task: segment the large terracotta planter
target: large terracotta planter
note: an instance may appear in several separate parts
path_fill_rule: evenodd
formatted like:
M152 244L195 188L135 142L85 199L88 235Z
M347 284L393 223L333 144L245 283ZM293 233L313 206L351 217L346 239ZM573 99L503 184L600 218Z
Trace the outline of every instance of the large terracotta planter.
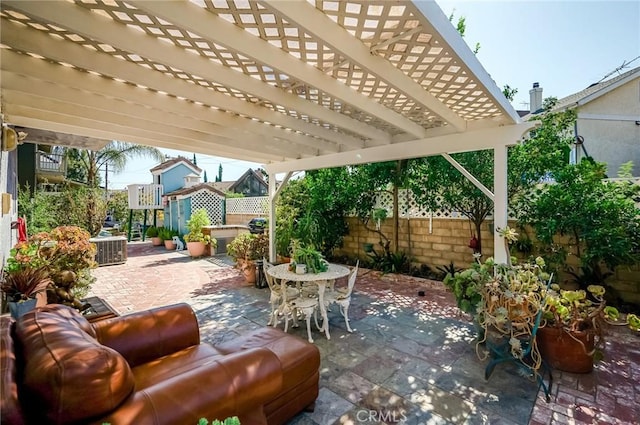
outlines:
M241 259L237 259L238 266L244 277L247 283L256 283L257 278L256 269L256 265L254 261Z
M563 371L574 373L588 373L592 371L593 367L593 355L595 343L595 334L587 332L574 332L570 335L562 329L546 326L538 329L536 338L539 349L543 358L552 368Z
M204 255L206 250L206 246L204 242L188 242L186 243L188 252L191 257L200 257Z

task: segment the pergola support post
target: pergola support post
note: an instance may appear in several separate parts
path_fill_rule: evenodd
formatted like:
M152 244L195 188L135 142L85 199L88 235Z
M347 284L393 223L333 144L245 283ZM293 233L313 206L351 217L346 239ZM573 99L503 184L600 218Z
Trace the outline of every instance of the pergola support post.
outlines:
M494 243L494 259L497 264L507 264L509 259L509 253L506 247L503 237L498 233L498 229L502 229L507 226L508 214L507 177L507 163L508 145L494 147Z
M276 234L276 202L281 190L285 187L293 173L294 172L287 172L282 182L278 188L277 184L276 173L269 173L269 251L269 261L275 264L276 258L275 236Z

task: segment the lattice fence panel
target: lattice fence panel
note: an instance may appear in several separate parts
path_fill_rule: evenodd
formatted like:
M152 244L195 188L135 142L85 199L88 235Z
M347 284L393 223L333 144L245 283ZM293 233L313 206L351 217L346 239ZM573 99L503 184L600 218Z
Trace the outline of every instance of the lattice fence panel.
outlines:
M269 211L269 199L266 195L262 197L254 197L230 198L226 200L226 214L246 214L262 216L263 215L267 215Z
M440 209L432 211L425 207L418 204L413 194L410 190L401 190L399 193L399 210L401 218L439 218L462 219L468 219L458 211L441 210ZM393 217L393 201L392 194L388 192L379 192L374 208L383 208L387 210L387 217ZM515 213L510 208L508 215L510 219L515 219ZM493 218L491 214L486 218Z
M191 211L193 212L199 209L204 208L207 212L210 220L212 224L219 224L223 223L224 202L224 198L216 195L212 195L212 193L207 191L198 191L191 195Z

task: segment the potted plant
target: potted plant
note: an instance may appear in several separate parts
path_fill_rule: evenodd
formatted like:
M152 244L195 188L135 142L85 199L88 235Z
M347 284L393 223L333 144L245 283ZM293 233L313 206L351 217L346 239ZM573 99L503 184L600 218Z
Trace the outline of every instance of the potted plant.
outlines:
M39 251L41 242L21 242L11 249L9 257L3 271L0 288L5 294L12 317L17 318L39 305L46 305L46 289L52 282L49 275L46 259L42 258Z
M612 307L607 307L604 299L605 289L602 285L589 285L586 290L561 290L558 285L553 285L548 294L544 315L545 325L539 330L538 335L539 346L543 357L553 368L571 373L587 373L591 371L598 352L604 341L604 327L608 321L615 321L619 316L618 310ZM628 315L629 326L634 329L635 315Z
M147 228L146 232L146 236L150 238L151 238L152 244L154 246L161 246L162 244L162 240L160 236L159 237L160 231L161 229L154 226L151 226Z
M321 252L310 246L299 245L293 252L293 257L296 264L296 273L303 273L307 272L311 273L320 273L328 270L328 264ZM304 268L300 267L304 265Z
M472 316L475 324L477 324L477 312L478 306L481 300L481 289L485 283L489 282L493 276L493 262L480 263L479 256L469 269L464 270L456 269L451 262L451 266L443 269L447 270L443 283L447 288L451 290L456 300L457 305L460 310Z
M484 264L487 269L479 271L482 276L488 276L487 281L479 285L480 299L476 312L481 336L476 347L479 358L484 359L490 354L495 355L497 347L508 347L505 354L511 359L518 362L536 375L542 363L535 336L544 305L547 289L551 276L544 270L545 262L540 256L534 260L520 264L496 264L491 257ZM489 351L479 348L483 343L487 345ZM495 360L489 363L495 365Z
M211 238L209 235L205 235L202 228L211 224L206 209L200 208L191 214L190 218L187 222L187 227L189 231L184 237L189 253L192 257L199 257L205 254L207 244L208 245L212 243L215 248L216 240Z
M247 283L256 283L256 266L255 261L264 258L268 253L268 236L264 234L241 233L232 241L227 245L227 255L235 258L237 267L241 270L246 279Z
M176 250L176 245L173 240L173 236L179 236L178 232L169 228L162 227L158 231L158 237L162 240L164 245L167 250Z

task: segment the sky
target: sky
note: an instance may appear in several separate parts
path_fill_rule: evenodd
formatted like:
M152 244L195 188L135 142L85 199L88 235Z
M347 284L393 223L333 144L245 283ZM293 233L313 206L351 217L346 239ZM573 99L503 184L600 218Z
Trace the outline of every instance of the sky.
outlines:
M512 103L514 108L528 110L529 91L535 81L543 88L543 97L555 96L559 99L584 89L608 75L612 77L619 74L615 70L624 64L630 62L620 73L640 66L640 0L613 1L569 0L554 1L542 0L531 1L511 0L469 0L463 1L435 0L447 17L453 12L456 18L462 16L466 18L465 42L472 47L481 43L477 58L500 89L507 84L518 91ZM209 182L214 180L222 163L224 181L234 181L250 168L257 168L261 164L196 154L198 166L207 171ZM118 189L132 183L151 183L150 168L158 164L152 160L135 158L122 173L109 175L109 187ZM164 153L175 156L180 154L191 159L192 153L162 149Z

